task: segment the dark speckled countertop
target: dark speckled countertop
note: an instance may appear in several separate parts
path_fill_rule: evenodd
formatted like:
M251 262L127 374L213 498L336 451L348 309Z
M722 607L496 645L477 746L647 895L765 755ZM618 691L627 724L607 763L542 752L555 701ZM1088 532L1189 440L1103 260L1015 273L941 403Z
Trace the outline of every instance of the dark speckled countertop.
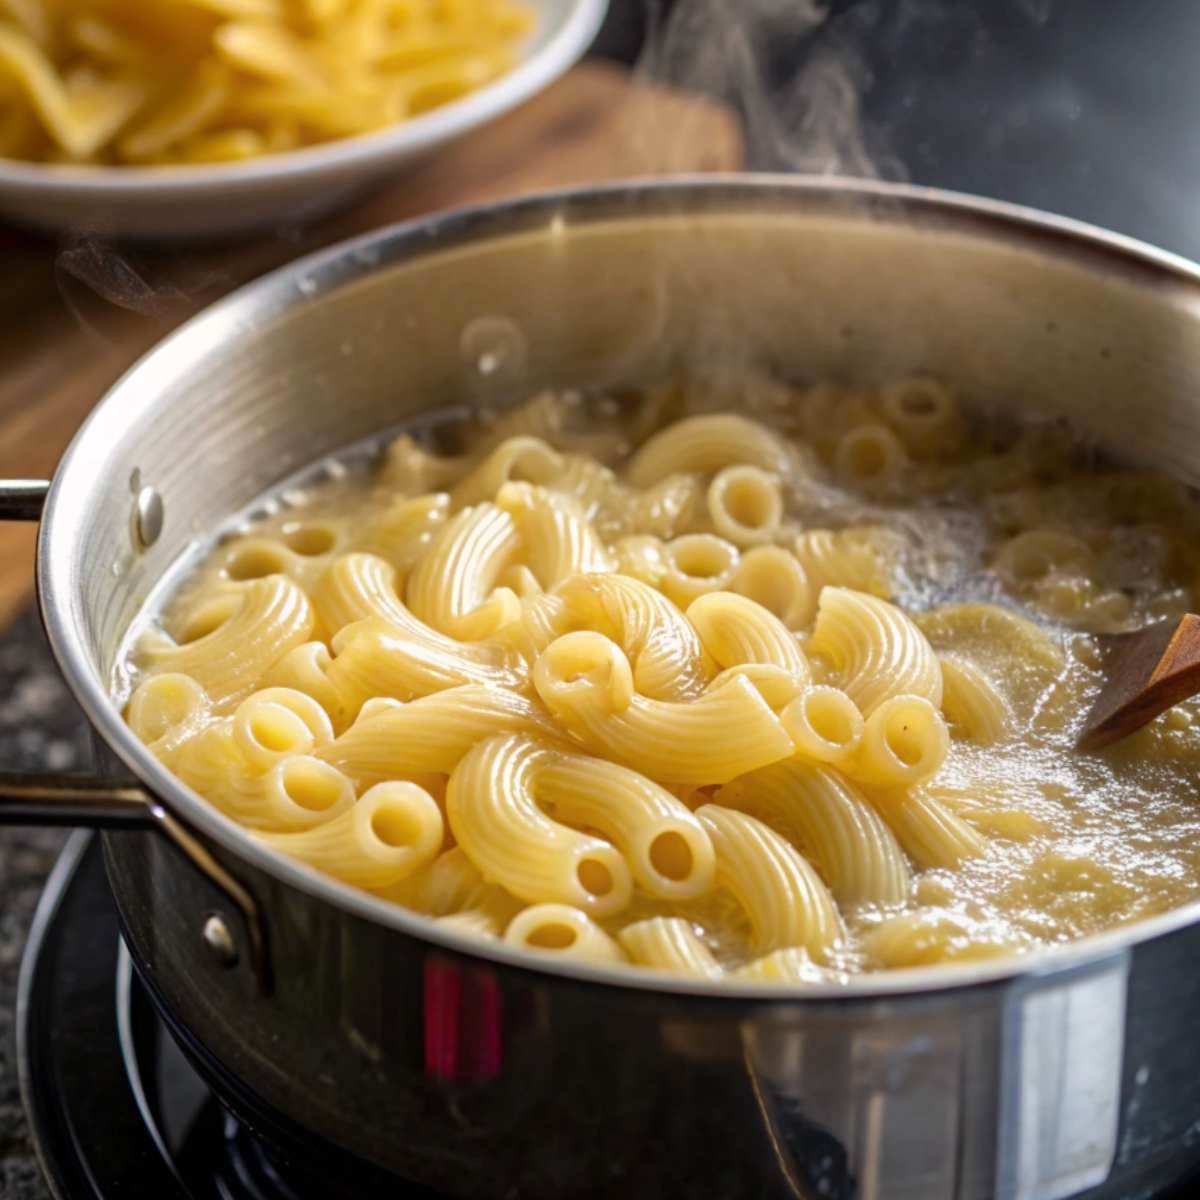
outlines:
M60 831L0 829L0 1200L47 1200L49 1195L29 1141L17 1083L15 1051L14 1008L20 960L29 924L46 876L65 838ZM35 615L30 610L0 637L0 764L5 769L77 770L88 761L90 740L81 715L74 705L54 666Z

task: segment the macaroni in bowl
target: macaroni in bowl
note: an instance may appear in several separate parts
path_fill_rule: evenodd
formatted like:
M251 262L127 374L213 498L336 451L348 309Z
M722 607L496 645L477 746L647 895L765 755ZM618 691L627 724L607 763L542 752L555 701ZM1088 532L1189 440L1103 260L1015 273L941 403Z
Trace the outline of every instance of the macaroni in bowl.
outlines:
M1195 705L1182 705L1106 753L1077 754L1072 742L1100 679L1094 632L1122 630L1194 605L1200 525L1186 489L1157 474L1108 467L1051 423L1023 428L962 411L944 386L912 378L874 391L749 386L739 414L707 411L678 387L631 399L546 394L472 432L456 454L404 435L388 445L372 475L317 486L224 540L136 646L127 720L165 766L257 839L337 879L467 932L543 953L712 978L787 982L844 978L861 971L1012 955L1142 918L1200 895L1200 817L1194 795L1200 744Z

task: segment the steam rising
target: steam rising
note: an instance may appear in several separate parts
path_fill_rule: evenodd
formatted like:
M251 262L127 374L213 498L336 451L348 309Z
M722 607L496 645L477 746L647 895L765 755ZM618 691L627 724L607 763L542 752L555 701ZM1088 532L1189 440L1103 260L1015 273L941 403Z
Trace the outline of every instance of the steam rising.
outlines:
M859 100L871 77L859 51L829 28L827 7L816 0L679 0L666 21L651 0L652 29L637 69L644 83L704 94L731 107L741 116L749 167L813 174L895 178L904 173L895 161L867 145ZM674 147L691 142L676 130L660 128L640 130L642 160L649 171L667 173L684 166L674 156Z

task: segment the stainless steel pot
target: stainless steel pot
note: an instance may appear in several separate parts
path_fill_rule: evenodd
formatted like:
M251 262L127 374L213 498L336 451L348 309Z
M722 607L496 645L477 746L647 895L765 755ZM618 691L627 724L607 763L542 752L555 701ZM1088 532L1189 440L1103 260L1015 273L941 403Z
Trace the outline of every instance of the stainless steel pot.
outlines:
M1200 1159L1200 937L1197 905L1028 960L953 970L914 970L867 977L846 988L736 989L548 963L452 935L264 850L164 771L127 730L110 698L123 634L169 566L214 527L301 465L438 404L472 403L545 385L620 384L682 370L711 380L716 367L760 367L799 379L935 371L966 393L1037 415L1061 414L1122 450L1196 481L1200 440L1200 273L1189 264L1112 235L1014 208L909 188L745 177L618 186L442 216L370 235L276 271L190 321L119 380L75 439L45 497L36 569L43 615L59 665L102 740L133 775L130 782L3 779L0 819L106 823L108 869L134 959L170 1019L231 1104L257 1122L464 1196L837 1196L919 1200L1147 1195ZM10 490L7 515L34 516L41 487Z

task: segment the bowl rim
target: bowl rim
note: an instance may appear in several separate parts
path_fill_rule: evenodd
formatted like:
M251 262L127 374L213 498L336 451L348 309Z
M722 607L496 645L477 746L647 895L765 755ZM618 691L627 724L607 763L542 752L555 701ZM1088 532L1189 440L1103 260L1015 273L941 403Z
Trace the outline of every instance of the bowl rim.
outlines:
M380 130L235 162L181 165L123 166L34 162L0 157L0 191L19 188L24 193L90 196L118 196L132 191L155 198L170 198L181 192L238 191L350 171L421 153L498 118L545 89L581 59L599 31L610 0L542 0L536 5L541 22L562 9L560 17L532 33L533 45L512 68L483 87L449 103Z
M1008 243L1041 254L1064 256L1086 267L1148 286L1177 288L1200 310L1200 267L1182 257L1099 227L1012 204L926 187L842 178L763 175L709 175L620 182L545 193L422 217L360 235L295 260L236 290L194 316L145 353L111 386L73 437L51 482L38 536L36 578L43 625L58 666L89 721L113 752L170 812L242 862L323 903L431 946L550 980L742 1004L884 1004L909 999L954 999L967 990L1012 985L1023 987L1116 969L1126 971L1133 947L1200 922L1200 899L1138 922L1025 954L978 962L905 968L850 976L847 982L786 984L694 979L650 969L556 960L440 927L429 918L368 895L264 846L171 774L135 736L112 701L108 684L92 667L82 628L84 588L72 558L73 533L83 512L91 449L117 440L132 411L153 406L155 383L219 348L234 328L249 332L281 314L320 302L321 297L374 272L482 241L566 225L584 227L631 220L773 213L787 217L826 216L873 221L883 218Z

